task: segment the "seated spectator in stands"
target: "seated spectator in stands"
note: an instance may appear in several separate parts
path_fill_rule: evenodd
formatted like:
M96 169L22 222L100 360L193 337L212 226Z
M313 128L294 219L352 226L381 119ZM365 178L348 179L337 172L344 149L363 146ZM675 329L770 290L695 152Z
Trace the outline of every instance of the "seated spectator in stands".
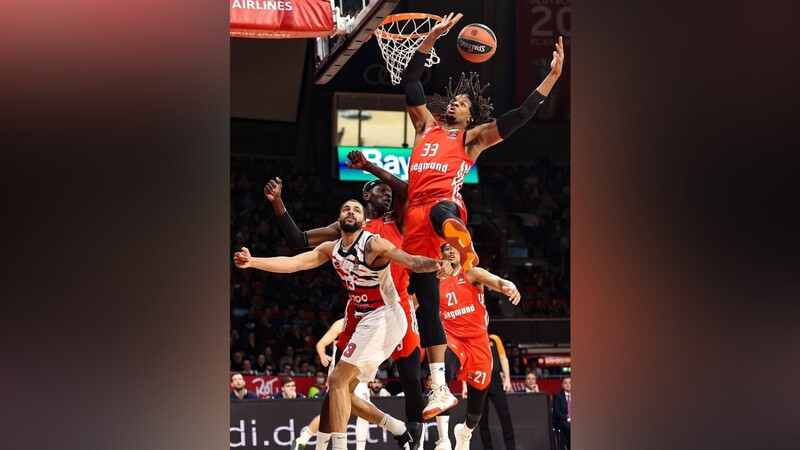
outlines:
M294 348L291 346L285 346L284 350L282 355L278 361L278 366L283 367L287 364L292 365L294 361Z
M245 346L245 342L241 339L238 330L232 328L230 332L230 350L231 354L232 354L238 351L243 351Z
M242 362L242 368L241 373L244 374L252 375L256 374L256 372L253 368L250 359L246 358L244 358Z
M242 365L244 358L244 351L237 351L233 353L231 362L230 371L234 372L238 372L242 370Z
M562 390L553 395L553 424L556 429L560 429L564 432L567 448L570 447L571 410L571 377L567 377L562 380Z
M536 374L532 372L528 372L525 378L523 390L519 391L525 393L536 393L540 392L538 387Z
M282 379L281 384L281 392L276 393L272 398L279 399L286 399L303 398L307 398L304 394L296 392L296 384L293 378L287 376Z
M259 353L256 359L256 362L253 369L257 374L263 374L266 372L268 363L266 357L264 353Z
M383 386L383 381L380 377L376 376L374 380L369 383L370 397L386 397L391 395Z
M517 356L510 359L510 371L512 377L517 377L525 375L524 369L524 365L521 357Z
M283 365L281 371L278 375L294 375L291 364L287 363Z
M293 349L300 349L304 348L304 342L302 334L300 328L298 324L292 324L288 334L284 336L283 343L284 341L284 345L293 347Z
M275 359L273 355L273 349L268 345L266 346L265 346L262 353L263 353L266 359L266 365L272 365L273 367L277 366Z
M537 378L542 378L542 370L538 365L538 358L536 358L532 357L528 359L528 367L526 370L526 374L531 372L535 374Z
M297 375L308 376L314 376L315 374L315 368L311 366L309 362L305 360L303 360L300 364L300 369L297 373Z
M244 346L245 355L255 357L259 353L258 348L259 347L256 341L256 336L254 332L248 332L246 335L246 340Z
M315 350L316 348L317 339L313 332L312 325L308 324L310 325L306 325L304 330L303 335L304 348L310 350Z
M231 378L231 386L233 387L233 391L230 392L230 400L247 399L256 399L259 397L254 393L250 392L245 389L245 382L241 373L234 373Z
M310 388L308 392L308 398L323 398L327 393L328 388L325 375L323 371L316 371L315 385Z

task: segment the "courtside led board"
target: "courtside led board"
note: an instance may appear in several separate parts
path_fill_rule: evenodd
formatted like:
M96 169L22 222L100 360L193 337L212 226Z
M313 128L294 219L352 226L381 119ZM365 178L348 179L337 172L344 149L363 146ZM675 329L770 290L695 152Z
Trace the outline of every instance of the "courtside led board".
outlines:
M337 156L339 171L339 180L344 181L368 181L376 178L375 176L362 170L355 170L346 166L345 161L348 161L347 156L351 151L360 150L364 155L367 160L393 174L403 180L408 182L408 162L412 148L394 147L370 147L338 146ZM474 184L478 183L478 170L477 165L473 165L464 180L464 184Z

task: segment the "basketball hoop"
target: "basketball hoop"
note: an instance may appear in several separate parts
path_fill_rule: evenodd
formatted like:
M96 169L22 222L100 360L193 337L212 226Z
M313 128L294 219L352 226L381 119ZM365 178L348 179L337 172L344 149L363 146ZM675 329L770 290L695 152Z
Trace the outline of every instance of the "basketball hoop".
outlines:
M395 86L401 82L401 75L414 53L431 30L442 18L433 14L421 13L402 13L387 16L379 26L372 33L377 37L377 41L388 70L391 76L391 81ZM425 64L426 68L438 63L440 59L433 48Z

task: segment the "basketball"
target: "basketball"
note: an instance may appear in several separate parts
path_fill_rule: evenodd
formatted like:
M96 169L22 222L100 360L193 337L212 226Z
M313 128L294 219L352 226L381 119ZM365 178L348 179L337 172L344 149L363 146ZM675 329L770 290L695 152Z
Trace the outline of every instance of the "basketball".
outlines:
M458 49L462 57L471 62L476 63L481 63L490 59L495 52L497 47L497 40L493 31L485 25L477 23L473 23L464 27L459 34L457 40Z

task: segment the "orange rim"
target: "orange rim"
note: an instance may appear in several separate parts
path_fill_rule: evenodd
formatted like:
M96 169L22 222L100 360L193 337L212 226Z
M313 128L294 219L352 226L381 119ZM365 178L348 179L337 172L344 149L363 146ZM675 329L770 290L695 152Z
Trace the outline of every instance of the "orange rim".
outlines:
M392 15L386 16L379 26L374 30L373 34L382 39L400 40L409 38L416 39L428 35L429 31L420 33L404 34L393 33L384 30L384 26L393 23L404 20L409 20L430 18L438 22L443 18L433 14L423 13L399 13Z

